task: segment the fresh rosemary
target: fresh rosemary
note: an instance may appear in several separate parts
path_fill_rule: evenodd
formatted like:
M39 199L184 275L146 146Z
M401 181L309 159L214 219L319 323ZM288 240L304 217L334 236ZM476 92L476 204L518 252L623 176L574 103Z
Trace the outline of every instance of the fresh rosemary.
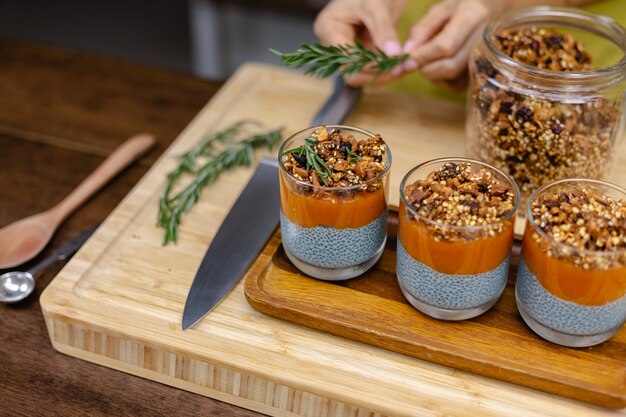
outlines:
M167 177L167 184L159 202L158 225L165 229L163 245L167 245L170 241L177 242L178 236L178 228L181 222L183 214L188 212L199 199L202 189L207 185L211 183L223 172L235 166L250 165L254 157L254 150L261 148L271 149L281 140L281 128L264 133L254 135L238 141L234 141L241 133L245 124L258 123L250 121L242 121L206 137L198 144L181 156L179 164ZM173 190L185 173L195 176L193 180L181 190L173 195Z
M315 150L315 144L319 141L315 138L310 136L304 139L304 145L286 151L281 154L281 156L289 154L297 154L300 158L304 158L306 162L306 169L308 172L312 166L320 177L325 186L329 186L325 176L332 177L332 172L321 157Z
M365 48L356 38L353 45L324 46L318 43L312 44L303 44L296 51L284 53L271 49L269 50L280 57L283 65L299 68L307 67L305 74L325 78L329 77L336 73L344 77L357 73L366 68L378 75L389 72L395 67L408 59L408 54L397 56L389 56L378 48L374 51Z

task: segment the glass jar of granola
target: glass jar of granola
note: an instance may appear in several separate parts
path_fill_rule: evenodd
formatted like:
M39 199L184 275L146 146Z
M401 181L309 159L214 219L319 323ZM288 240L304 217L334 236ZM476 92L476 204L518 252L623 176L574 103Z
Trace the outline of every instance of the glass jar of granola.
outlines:
M389 174L391 163L391 153L382 136L354 127L334 125L309 128L296 133L284 142L279 153L281 208L280 218L282 242L286 255L299 270L310 276L329 281L349 279L362 274L375 264L383 252L387 237L387 209Z
M575 9L543 7L513 10L488 24L472 53L469 64L471 84L468 98L466 130L468 155L492 164L513 176L521 190L524 201L536 188L554 180L576 177L603 179L607 177L624 129L624 99L626 83L626 30L612 19ZM605 52L611 48L619 50L619 62L601 62ZM582 41L592 38L600 44L598 51L586 51Z

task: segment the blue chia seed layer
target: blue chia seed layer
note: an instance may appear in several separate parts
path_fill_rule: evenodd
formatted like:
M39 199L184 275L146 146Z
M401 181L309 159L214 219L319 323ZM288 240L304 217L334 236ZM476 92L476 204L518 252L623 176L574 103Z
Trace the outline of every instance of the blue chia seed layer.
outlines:
M602 306L590 306L582 305L556 297L545 289L530 270L522 256L519 263L517 275L516 290L517 301L530 316L543 325L559 332L574 335L591 335L603 333L611 330L624 323L626 316L626 295Z
M444 309L455 310L474 308L490 302L499 297L506 284L508 274L510 257L506 258L502 263L492 270L483 273L467 275L441 273L409 256L398 239L397 248L397 275L401 285L412 295L417 299L427 304Z
M304 262L318 267L331 269L352 267L366 262L376 255L386 240L387 228L387 210L379 217L365 226L358 228L335 229L331 227L321 226L310 228L303 228L288 220L281 211L280 215L281 233L283 244L293 255Z

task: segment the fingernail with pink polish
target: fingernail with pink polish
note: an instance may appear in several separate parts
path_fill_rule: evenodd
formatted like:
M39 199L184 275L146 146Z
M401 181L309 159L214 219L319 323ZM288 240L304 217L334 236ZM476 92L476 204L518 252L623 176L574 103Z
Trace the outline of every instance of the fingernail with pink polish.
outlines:
M408 60L404 62L403 67L404 71L408 71L407 72L416 70L417 68L418 67L416 62L412 59L408 59Z
M403 71L403 70L402 66L399 65L394 68L393 69L390 73L392 76L396 77L400 75Z
M401 46L399 42L397 41L388 41L383 45L383 50L387 55L392 56L396 56L401 54Z

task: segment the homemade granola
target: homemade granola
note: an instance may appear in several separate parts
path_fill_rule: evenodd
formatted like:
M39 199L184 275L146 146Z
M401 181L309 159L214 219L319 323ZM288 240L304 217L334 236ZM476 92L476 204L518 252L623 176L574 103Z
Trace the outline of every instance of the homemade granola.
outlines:
M598 97L592 101L576 103L576 96L567 102L556 99L551 100L527 90L521 93L509 88L511 81L501 73L477 50L474 54L475 77L472 90L474 133L478 137L469 153L479 158L493 164L513 176L525 197L541 185L557 179L576 177L600 179L608 175L620 113L620 103L613 103L603 97ZM533 28L507 30L497 34L493 41L500 50L518 62L538 68L554 71L588 71L592 69L592 59L580 42L575 41L570 34L531 27Z
M282 156L285 169L297 179L315 186L322 186L336 188L353 186L362 184L362 190L375 191L382 186L382 182L370 181L384 171L385 165L383 159L386 152L386 146L383 138L379 135L358 141L353 135L345 136L338 128L328 131L326 127L321 127L313 132L310 137L305 138L305 144L300 147L286 151Z
M554 245L535 231L532 236L544 253L566 260L586 269L603 269L620 266L626 266L626 200L616 200L597 191L586 188L558 191L540 196L531 202L531 212L535 223L540 230L562 245ZM612 252L616 256L610 256Z
M515 192L509 183L500 179L490 170L483 168L474 173L470 163L457 163L447 162L440 169L430 173L425 180L418 180L406 186L404 191L408 204L413 207L418 215L433 222L427 225L437 241L441 239L454 240L464 237L455 227L493 225L487 229L487 235L492 236L502 231L504 226L500 220L515 207Z

